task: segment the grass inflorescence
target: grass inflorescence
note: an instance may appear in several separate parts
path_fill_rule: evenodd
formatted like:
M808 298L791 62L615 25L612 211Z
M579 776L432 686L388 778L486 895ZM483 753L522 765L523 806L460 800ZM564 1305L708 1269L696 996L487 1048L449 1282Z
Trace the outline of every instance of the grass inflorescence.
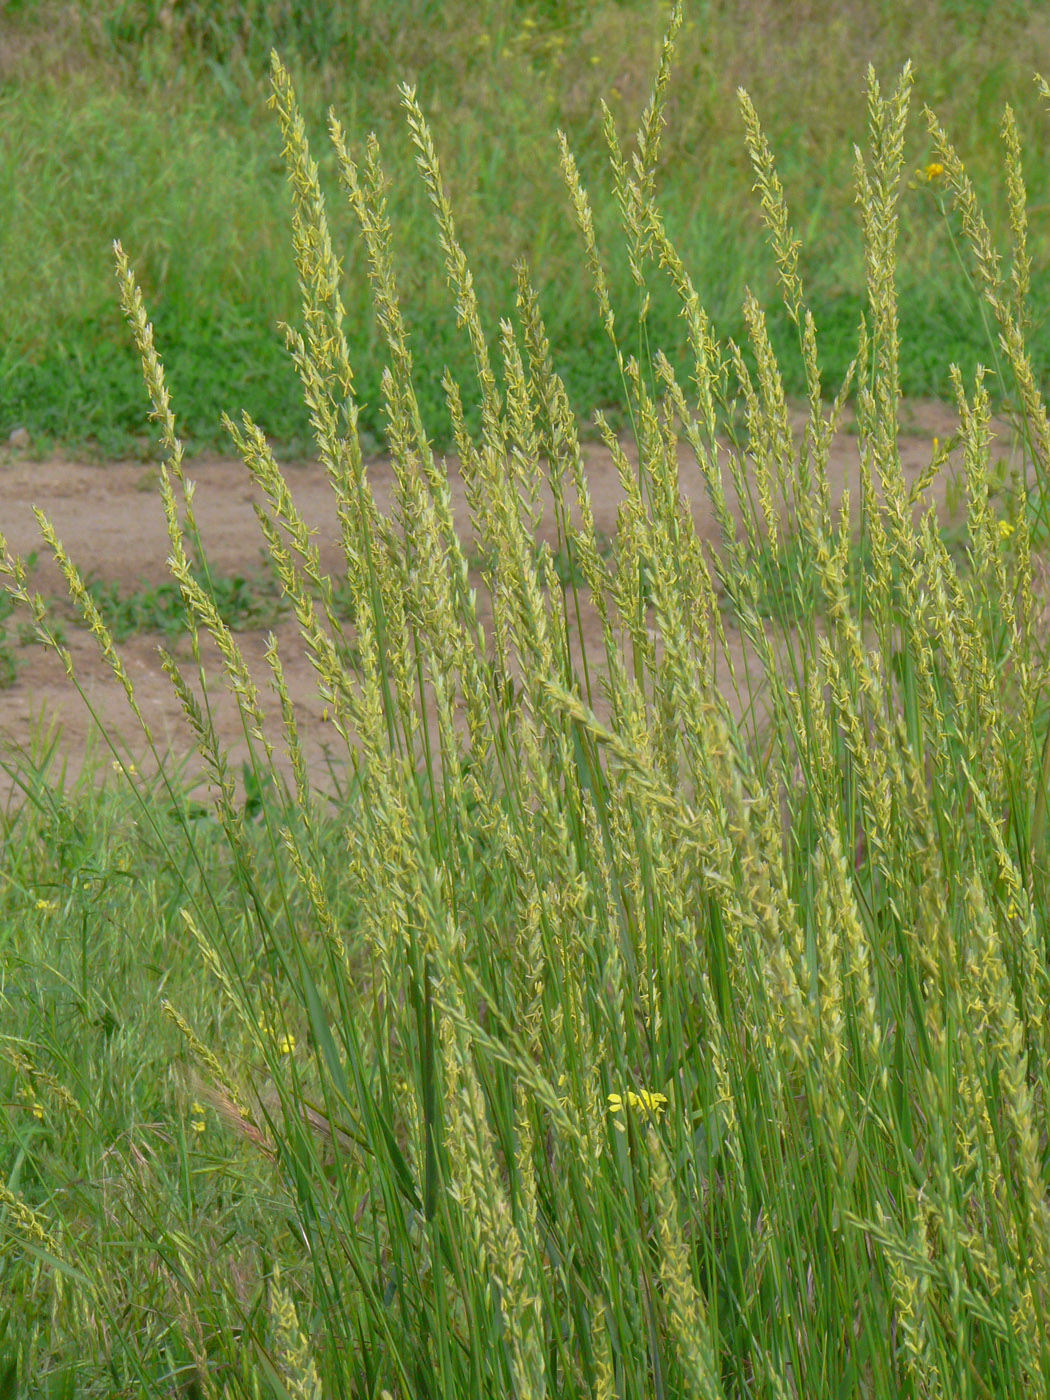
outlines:
M888 91L868 72L867 142L852 158L865 250L866 302L848 368L829 408L801 243L758 106L741 95L746 144L810 413L801 438L793 430L769 315L757 295L743 297L740 341L720 334L657 193L680 10L674 9L638 130L626 141L611 108L603 122L632 293L625 306L606 269L607 230L566 139L560 165L639 464L634 467L608 417L596 419L625 492L614 539L597 533L576 419L534 273L518 263L514 314L490 329L424 106L411 84L400 91L410 141L472 373L441 379L471 514L471 547L455 531L448 473L434 456L398 268L384 143L355 150L333 111L335 171L359 230L384 360L379 403L397 485L389 517L374 501L361 442L360 387L328 201L288 70L272 57L273 103L288 165L301 315L285 332L339 520L346 569L329 578L263 429L248 413L225 424L258 490L261 533L345 759L334 798L311 768L275 638L267 649L273 725L204 558L154 325L127 254L117 245L118 283L163 443L160 487L191 660L163 654L210 788L202 803L165 760L149 782L118 753L110 783L63 788L46 742L12 771L0 929L5 1176L0 1184L0 1272L8 1384L84 1392L471 1397L1018 1395L1050 1392L1047 720L1039 553L1050 439L1028 341L1027 204L1015 146L1007 142L1008 271L946 128L924 117L1016 409L1026 464L997 515L987 374L948 370L958 407L965 536L946 541L928 493L944 459L907 482L897 446L904 346L897 282L913 79L908 67ZM151 743L107 610L41 515L43 537ZM239 784L212 723L204 644L238 705L251 758ZM861 497L831 507L829 444L853 395ZM65 655L23 563L3 550L6 585L44 643ZM673 296L690 358L687 378L660 349L650 306ZM722 537L704 547L679 489L682 471L702 474ZM556 545L535 546L541 486L550 491ZM605 665L585 665L583 619L598 620Z

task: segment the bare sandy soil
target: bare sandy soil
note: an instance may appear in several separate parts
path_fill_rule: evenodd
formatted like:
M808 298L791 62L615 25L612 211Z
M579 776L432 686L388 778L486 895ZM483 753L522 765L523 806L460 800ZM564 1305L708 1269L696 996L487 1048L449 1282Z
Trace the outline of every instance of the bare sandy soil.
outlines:
M0 528L14 554L40 553L32 587L50 597L65 594L60 576L43 545L30 507L36 505L50 517L68 552L82 570L131 590L166 580L167 535L161 503L142 462L92 465L57 459L38 461L11 451L0 454ZM58 722L62 731L59 749L75 776L97 728L92 709L113 741L146 771L150 766L142 731L89 632L67 623L67 642L88 706L68 680L58 660L35 644L21 649L16 683L0 692L0 747L9 756L27 747L41 722ZM195 506L210 566L219 574L252 574L262 566L262 541L251 505L256 493L240 460L195 459L186 468L196 485ZM177 757L192 754L193 746L182 711L157 658L158 642L188 657L186 643L140 633L119 647L133 680L140 705L159 748ZM311 762L321 774L327 748L336 737L324 723L313 670L300 644L294 620L280 620L275 627L288 683ZM301 463L286 467L288 482L305 519L314 528L324 567L338 579L340 561L333 495L319 464ZM901 454L907 477L912 480L931 462L932 438L948 439L958 424L953 411L938 403L911 403L902 416ZM612 537L622 492L612 458L604 446L589 444L584 451L598 529ZM713 545L719 536L695 461L683 450L680 485L691 502L699 536ZM854 503L858 498L857 438L846 431L834 441L830 471L835 501L847 485ZM247 750L236 708L223 690L216 662L212 689L219 728L237 768ZM239 633L240 644L266 698L265 630ZM372 461L368 473L380 510L391 511L394 477L388 460ZM463 538L470 538L470 518L456 459L448 458L457 524ZM585 619L584 640L590 662L596 665L603 650L596 618ZM935 500L943 514L950 467L933 483L927 500ZM549 494L538 535L554 541ZM1006 425L997 424L997 446L1004 455L1010 443ZM268 707L274 740L280 739L275 702Z

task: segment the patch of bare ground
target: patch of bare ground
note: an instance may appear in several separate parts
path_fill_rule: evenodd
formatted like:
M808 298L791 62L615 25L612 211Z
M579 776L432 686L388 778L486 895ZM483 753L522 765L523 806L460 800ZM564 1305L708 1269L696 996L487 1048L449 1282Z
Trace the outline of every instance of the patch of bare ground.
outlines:
M40 553L32 581L34 589L57 599L65 595L61 575L46 554L31 507L36 505L50 517L69 554L82 571L130 590L167 581L168 538L161 503L142 462L89 465L56 458L40 461L9 452L0 456L0 528L14 554ZM82 694L78 694L57 658L34 644L21 649L16 683L0 692L0 744L9 759L28 748L42 723L61 726L59 748L71 778L79 772L100 725L114 745L145 772L151 766L142 730L90 633L67 622L67 642ZM186 475L196 482L195 509L210 567L216 575L254 574L262 564L262 541L251 506L257 495L242 462L205 458L189 462ZM118 646L157 748L175 759L189 759L195 751L187 723L157 654L161 643L186 662L190 654L185 640L138 633ZM314 671L292 619L285 617L273 626L309 763L323 788L347 757L338 736L325 724ZM287 466L286 475L301 513L315 532L323 567L338 581L341 561L334 498L321 465L307 462ZM953 412L939 403L910 403L903 410L900 450L906 478L913 482L930 463L934 436L946 441L958 426ZM583 450L597 529L612 538L623 493L611 455L603 446L588 443ZM222 683L217 655L206 656L214 721L236 772L248 752L239 713ZM237 640L260 687L279 764L284 771L278 709L264 656L268 627L239 632ZM680 453L680 487L690 503L699 537L714 549L720 538L700 472L688 448ZM848 487L852 503L860 499L857 439L846 427L833 441L829 471L834 504ZM369 465L369 479L380 511L392 513L395 477L389 461L378 459ZM472 540L472 522L457 460L447 459L457 528L464 540ZM604 650L598 616L584 612L581 642L593 675L603 670ZM947 521L951 463L934 480L925 496ZM750 660L752 677L758 674L740 633L729 629L730 655L739 680ZM734 692L724 663L717 680L737 716L750 701L746 685ZM538 537L555 542L551 495L545 491ZM1009 428L997 423L997 449L1005 456L1010 450ZM634 444L623 442L629 458Z

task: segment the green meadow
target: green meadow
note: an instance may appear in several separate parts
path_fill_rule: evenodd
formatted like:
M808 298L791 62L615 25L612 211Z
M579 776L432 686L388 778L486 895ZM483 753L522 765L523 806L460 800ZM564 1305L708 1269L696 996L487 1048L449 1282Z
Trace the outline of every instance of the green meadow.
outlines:
M289 452L310 452L309 419L277 325L297 318L298 288L288 233L290 202L279 135L266 108L268 50L275 45L294 71L339 253L363 432L375 448L386 443L380 389L385 348L372 316L363 243L338 186L334 155L322 137L332 102L355 143L374 130L382 144L406 321L427 351L416 355L417 391L433 437L448 444L453 434L440 380L446 365L461 379L471 363L445 290L440 251L399 109L398 83L415 82L439 151L487 325L513 312L515 259L528 260L573 406L588 422L594 408L623 413L617 360L596 318L560 176L555 131L564 129L595 200L596 230L617 305L637 307L638 294L617 229L598 102L604 98L624 130L639 120L668 13L661 5L510 0L484 5L404 0L392 5L249 0L223 6L141 0L59 3L6 4L0 22L0 439L23 425L41 448L130 457L151 451L139 372L115 299L110 242L118 236L133 255L190 448L230 451L220 414L245 409ZM822 332L822 374L831 395L851 360L864 299L863 252L854 210L853 145L865 138L861 91L868 62L883 74L916 63L916 98L935 109L959 146L997 238L1007 230L999 128L1007 99L1030 151L1039 150L1045 121L1030 69L1050 30L1044 6L1013 3L721 4L695 0L682 27L660 173L661 208L719 333L746 342L740 305L747 285L770 311L770 331L791 395L806 392L796 338L775 299L735 93L745 85L762 116L798 226L811 307ZM952 396L946 366L954 360L968 375L988 350L979 289L965 284L951 241L962 236L941 189L912 181L932 159L928 135L914 112L909 126L900 236L901 384L907 396ZM684 370L688 355L672 290L653 286L648 336ZM1050 363L1050 327L1039 317L1028 342L1038 370ZM1036 305L1045 279L1045 226L1032 219ZM1047 202L1045 164L1030 158L1025 172L1034 209Z
M1027 71L1044 23L1039 6L790 7L494 6L333 6L247 2L222 9L188 3L7 8L3 16L4 263L1 411L56 451L156 452L171 582L123 598L68 555L43 512L40 547L60 566L69 597L60 614L33 590L32 569L0 540L4 609L64 663L69 628L89 628L157 763L140 769L105 733L75 780L54 730L5 755L0 910L0 1396L445 1400L1050 1396L1050 719L1045 596L1050 425L1041 389L1044 322L1041 138L1050 88ZM245 461L269 562L261 583L210 575L186 460L223 441ZM237 634L293 617L330 727L327 772L311 767L276 636L253 676ZM142 627L156 630L193 759L160 755L119 644ZM329 477L344 557L330 578L278 461L309 441ZM899 447L902 395L948 398L960 429L908 478ZM582 448L585 433L605 443L624 493L614 538L597 530ZM833 502L830 449L849 410L861 474L853 501ZM220 690L235 696L249 761L232 765L214 719ZM437 446L455 445L474 529L461 539ZM963 524L946 534L932 492L952 451ZM679 475L702 477L719 539L700 541ZM396 505L378 510L366 459L387 447ZM993 411L1009 415L1017 469L1004 476L992 442ZM540 490L552 499L556 542L536 543ZM582 664L584 625L598 626L605 664Z

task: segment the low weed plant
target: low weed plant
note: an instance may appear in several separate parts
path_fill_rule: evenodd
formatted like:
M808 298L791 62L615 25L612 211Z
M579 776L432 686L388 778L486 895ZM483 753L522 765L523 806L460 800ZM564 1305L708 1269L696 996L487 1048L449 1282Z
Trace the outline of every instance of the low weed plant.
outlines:
M128 592L114 582L88 577L85 581L85 588L110 635L118 642L140 632L162 632L169 636L184 635L188 617L182 591L175 582L146 585ZM238 573L230 575L213 574L199 567L193 571L196 581L207 588L222 622L234 632L272 624L282 612L283 595L271 572L264 569L253 577Z
M288 72L273 58L273 98L290 172L302 320L287 336L341 525L346 573L329 579L262 430L248 415L226 426L260 494L259 527L326 704L340 790L326 796L311 768L275 640L268 649L270 711L213 593L191 565L203 553L158 349L128 257L117 247L120 288L165 449L160 488L193 661L163 657L211 783L208 802L191 802L169 763L149 784L116 752L119 786L55 796L40 757L24 769L7 823L4 927L26 931L3 945L4 1163L0 1273L12 1386L79 1384L85 1393L393 1397L985 1397L1050 1394L1049 1052L1044 614L1033 538L1050 464L1050 426L1028 351L1027 205L1018 149L1007 113L1008 264L993 244L967 172L934 115L924 118L1029 446L1026 470L1003 516L992 513L989 375L954 373L965 500L965 549L946 548L929 494L944 457L908 482L897 450L900 342L895 279L911 70L887 92L869 75L867 151L854 155L868 292L851 367L830 407L821 392L820 344L784 192L754 106L740 97L754 182L807 385L809 421L794 435L762 305L744 299L749 348L719 338L661 214L656 178L678 9L638 132L626 146L608 110L603 121L624 242L642 313L624 332L577 162L563 139L561 169L638 457L598 418L624 493L614 540L598 539L579 435L531 271L518 266L516 319L486 328L429 127L411 86L401 96L474 378L443 380L484 577L478 592L415 389L415 352L397 283L382 152L373 138L356 157L334 113L329 130L345 197L359 225L386 359L381 396L397 487L392 518L378 511L360 448L355 376L326 204ZM214 730L200 654L207 636L240 708L254 779L242 792ZM136 696L100 605L43 516L42 532L132 707ZM828 450L848 396L855 399L861 496L832 509ZM673 357L647 341L646 290L652 283L678 299L682 342ZM716 549L702 547L680 489L682 472L701 473L722 533ZM48 642L51 623L6 549L6 586ZM578 644L585 615L598 618L606 662L597 673ZM557 548L534 546L542 482L552 496ZM792 578L820 600L797 607Z
M15 610L11 599L6 596L0 603L0 689L5 689L13 685L17 676L17 654L14 649L7 625Z

